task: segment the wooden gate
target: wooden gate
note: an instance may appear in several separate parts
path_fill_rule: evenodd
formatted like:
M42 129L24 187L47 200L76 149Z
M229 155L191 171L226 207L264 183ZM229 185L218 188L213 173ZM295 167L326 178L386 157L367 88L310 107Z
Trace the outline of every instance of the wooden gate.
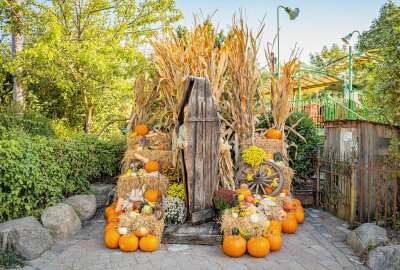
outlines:
M208 78L190 77L187 89L184 94L184 98L181 107L179 118L179 126L184 125L185 140L189 145L181 150L184 172L183 171L184 179L185 192L189 221L194 224L202 223L214 216L212 197L217 184L218 148L219 143L220 121L220 117L218 111L218 106L211 92Z

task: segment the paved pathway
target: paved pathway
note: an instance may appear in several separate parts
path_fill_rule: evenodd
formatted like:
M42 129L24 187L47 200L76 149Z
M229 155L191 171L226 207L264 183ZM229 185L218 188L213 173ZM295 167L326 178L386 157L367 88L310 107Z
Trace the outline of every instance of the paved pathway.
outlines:
M366 269L358 262L359 258L346 246L345 239L349 231L345 222L328 213L313 209L305 209L306 220L293 235L283 235L283 246L281 250L270 254L266 257L258 259L247 255L236 259L225 256L222 252L222 246L170 245L162 245L155 253L146 253L139 251L132 253L124 253L118 250L107 249L103 244L103 230L105 222L100 211L82 230L79 234L69 241L59 242L41 257L33 261L23 269L47 269L51 270L66 269L84 269L88 270L97 269L170 269L174 270L183 269L187 270L202 269L249 269L253 270L264 269L284 270L291 269Z

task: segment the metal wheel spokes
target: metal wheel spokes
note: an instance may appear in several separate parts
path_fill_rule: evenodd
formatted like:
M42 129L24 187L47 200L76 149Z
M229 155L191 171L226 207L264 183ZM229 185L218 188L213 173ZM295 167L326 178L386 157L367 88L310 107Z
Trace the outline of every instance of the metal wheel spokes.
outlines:
M268 161L263 161L259 166L253 167L247 164L241 167L237 172L235 176L235 183L237 187L240 181L248 184L249 190L256 194L260 192L265 195L274 196L279 194L283 186L283 180L284 182L283 174L279 167L275 163ZM267 187L274 191L268 195L265 189Z

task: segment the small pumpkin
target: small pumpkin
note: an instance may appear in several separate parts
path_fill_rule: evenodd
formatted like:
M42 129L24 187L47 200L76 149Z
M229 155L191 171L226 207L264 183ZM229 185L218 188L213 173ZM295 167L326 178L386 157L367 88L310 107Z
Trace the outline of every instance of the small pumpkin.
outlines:
M137 125L135 128L135 133L136 131L137 135L144 136L148 134L149 133L149 129L147 125Z
M272 153L266 152L265 157L266 160L270 160L274 161L274 155Z
M282 230L282 225L280 221L278 220L271 220L270 223L270 227L279 232L279 234Z
M296 219L290 218L291 217L286 217L282 219L282 232L290 234L292 234L296 232L298 225Z
M105 233L110 230L113 229L117 229L118 225L118 223L110 223L106 225L104 229L104 233Z
M259 221L259 216L256 214L254 213L250 215L249 218L251 223L258 223Z
M245 199L250 196L252 196L252 194L250 190L248 189L238 189L234 192L236 192L236 194L240 194L239 193L243 195L244 196L244 200Z
M136 229L135 234L138 237L144 237L148 235L148 231L147 229L143 227L138 227L140 228Z
M122 227L118 229L118 233L121 235L124 235L128 233L128 229L126 227Z
M267 194L271 194L273 191L274 190L268 187L264 187L264 191L265 190Z
M302 205L301 201L297 199L293 199L292 202L293 205L303 206Z
M157 199L161 193L160 190L156 189L157 188L153 188L151 189L147 189L145 193L144 194L144 199L148 200L150 202L156 202Z
M270 250L270 246L269 242L266 238L262 237L252 237L247 243L247 250L250 255L254 257L264 257L268 254Z
M117 206L117 201L115 201L111 203L113 204L109 205L114 208Z
M293 204L292 202L292 210L295 211L299 211L304 212L304 208L303 207L296 204Z
M116 214L115 213L115 208L110 206L108 207L106 207L105 212L105 217L108 218L108 216Z
M294 211L289 212L287 213L287 217L292 219L295 220L296 220L296 215Z
M270 251L272 252L280 250L280 249L282 245L282 238L280 234L276 233L270 233L267 238L268 241L270 245Z
M113 229L114 230L110 230L105 233L104 242L104 243L107 248L114 249L118 248L119 244L119 240L121 236L120 235L117 230Z
M140 238L139 244L140 250L141 250L145 252L152 252L156 250L157 250L159 243L158 239L156 236L152 235L147 235L147 236Z
M284 196L289 196L289 191L287 189L283 188L284 189L281 189L280 193L284 193L286 195Z
M145 164L145 170L149 173L159 171L160 167L159 163L155 161L150 161L146 163Z
M137 250L139 245L139 241L138 237L132 234L126 234L119 238L119 249L125 252L133 252Z
M268 139L276 139L281 140L282 138L282 132L276 129L270 129L266 132L265 137Z
M107 223L117 223L119 220L117 215L116 214L112 214L114 215L109 215L111 216L107 217Z
M163 144L159 144L158 146L158 150L162 150L160 151L165 150L165 146Z
M246 250L246 241L242 236L238 235L231 235L233 236L228 236L224 238L223 243L223 251L227 256L234 257L239 257L245 254Z
M298 211L300 210L294 212L296 220L298 224L302 224L304 221L304 212L302 211Z
M292 209L292 205L290 203L286 202L284 202L282 206L283 210L287 212L288 212Z

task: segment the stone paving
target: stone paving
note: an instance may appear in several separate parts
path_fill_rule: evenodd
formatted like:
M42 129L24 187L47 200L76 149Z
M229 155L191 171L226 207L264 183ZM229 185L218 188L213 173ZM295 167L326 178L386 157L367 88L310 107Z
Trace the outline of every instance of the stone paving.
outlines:
M254 258L246 254L240 258L231 258L224 255L220 246L172 245L162 244L157 252L147 253L139 251L132 253L124 253L118 250L111 250L106 248L103 243L103 230L105 223L102 212L98 211L95 218L88 222L81 232L72 239L68 241L57 242L52 249L48 251L41 257L30 262L24 269L32 269L36 270L47 269L51 270L66 269L84 269L88 270L103 269L174 269L192 269L249 269L253 270L262 269L336 269L365 269L357 257L345 244L346 235L350 232L345 222L328 213L308 208L305 212L306 219L304 224L300 225L296 233L292 235L283 235L283 245L281 250L270 254L264 258Z

